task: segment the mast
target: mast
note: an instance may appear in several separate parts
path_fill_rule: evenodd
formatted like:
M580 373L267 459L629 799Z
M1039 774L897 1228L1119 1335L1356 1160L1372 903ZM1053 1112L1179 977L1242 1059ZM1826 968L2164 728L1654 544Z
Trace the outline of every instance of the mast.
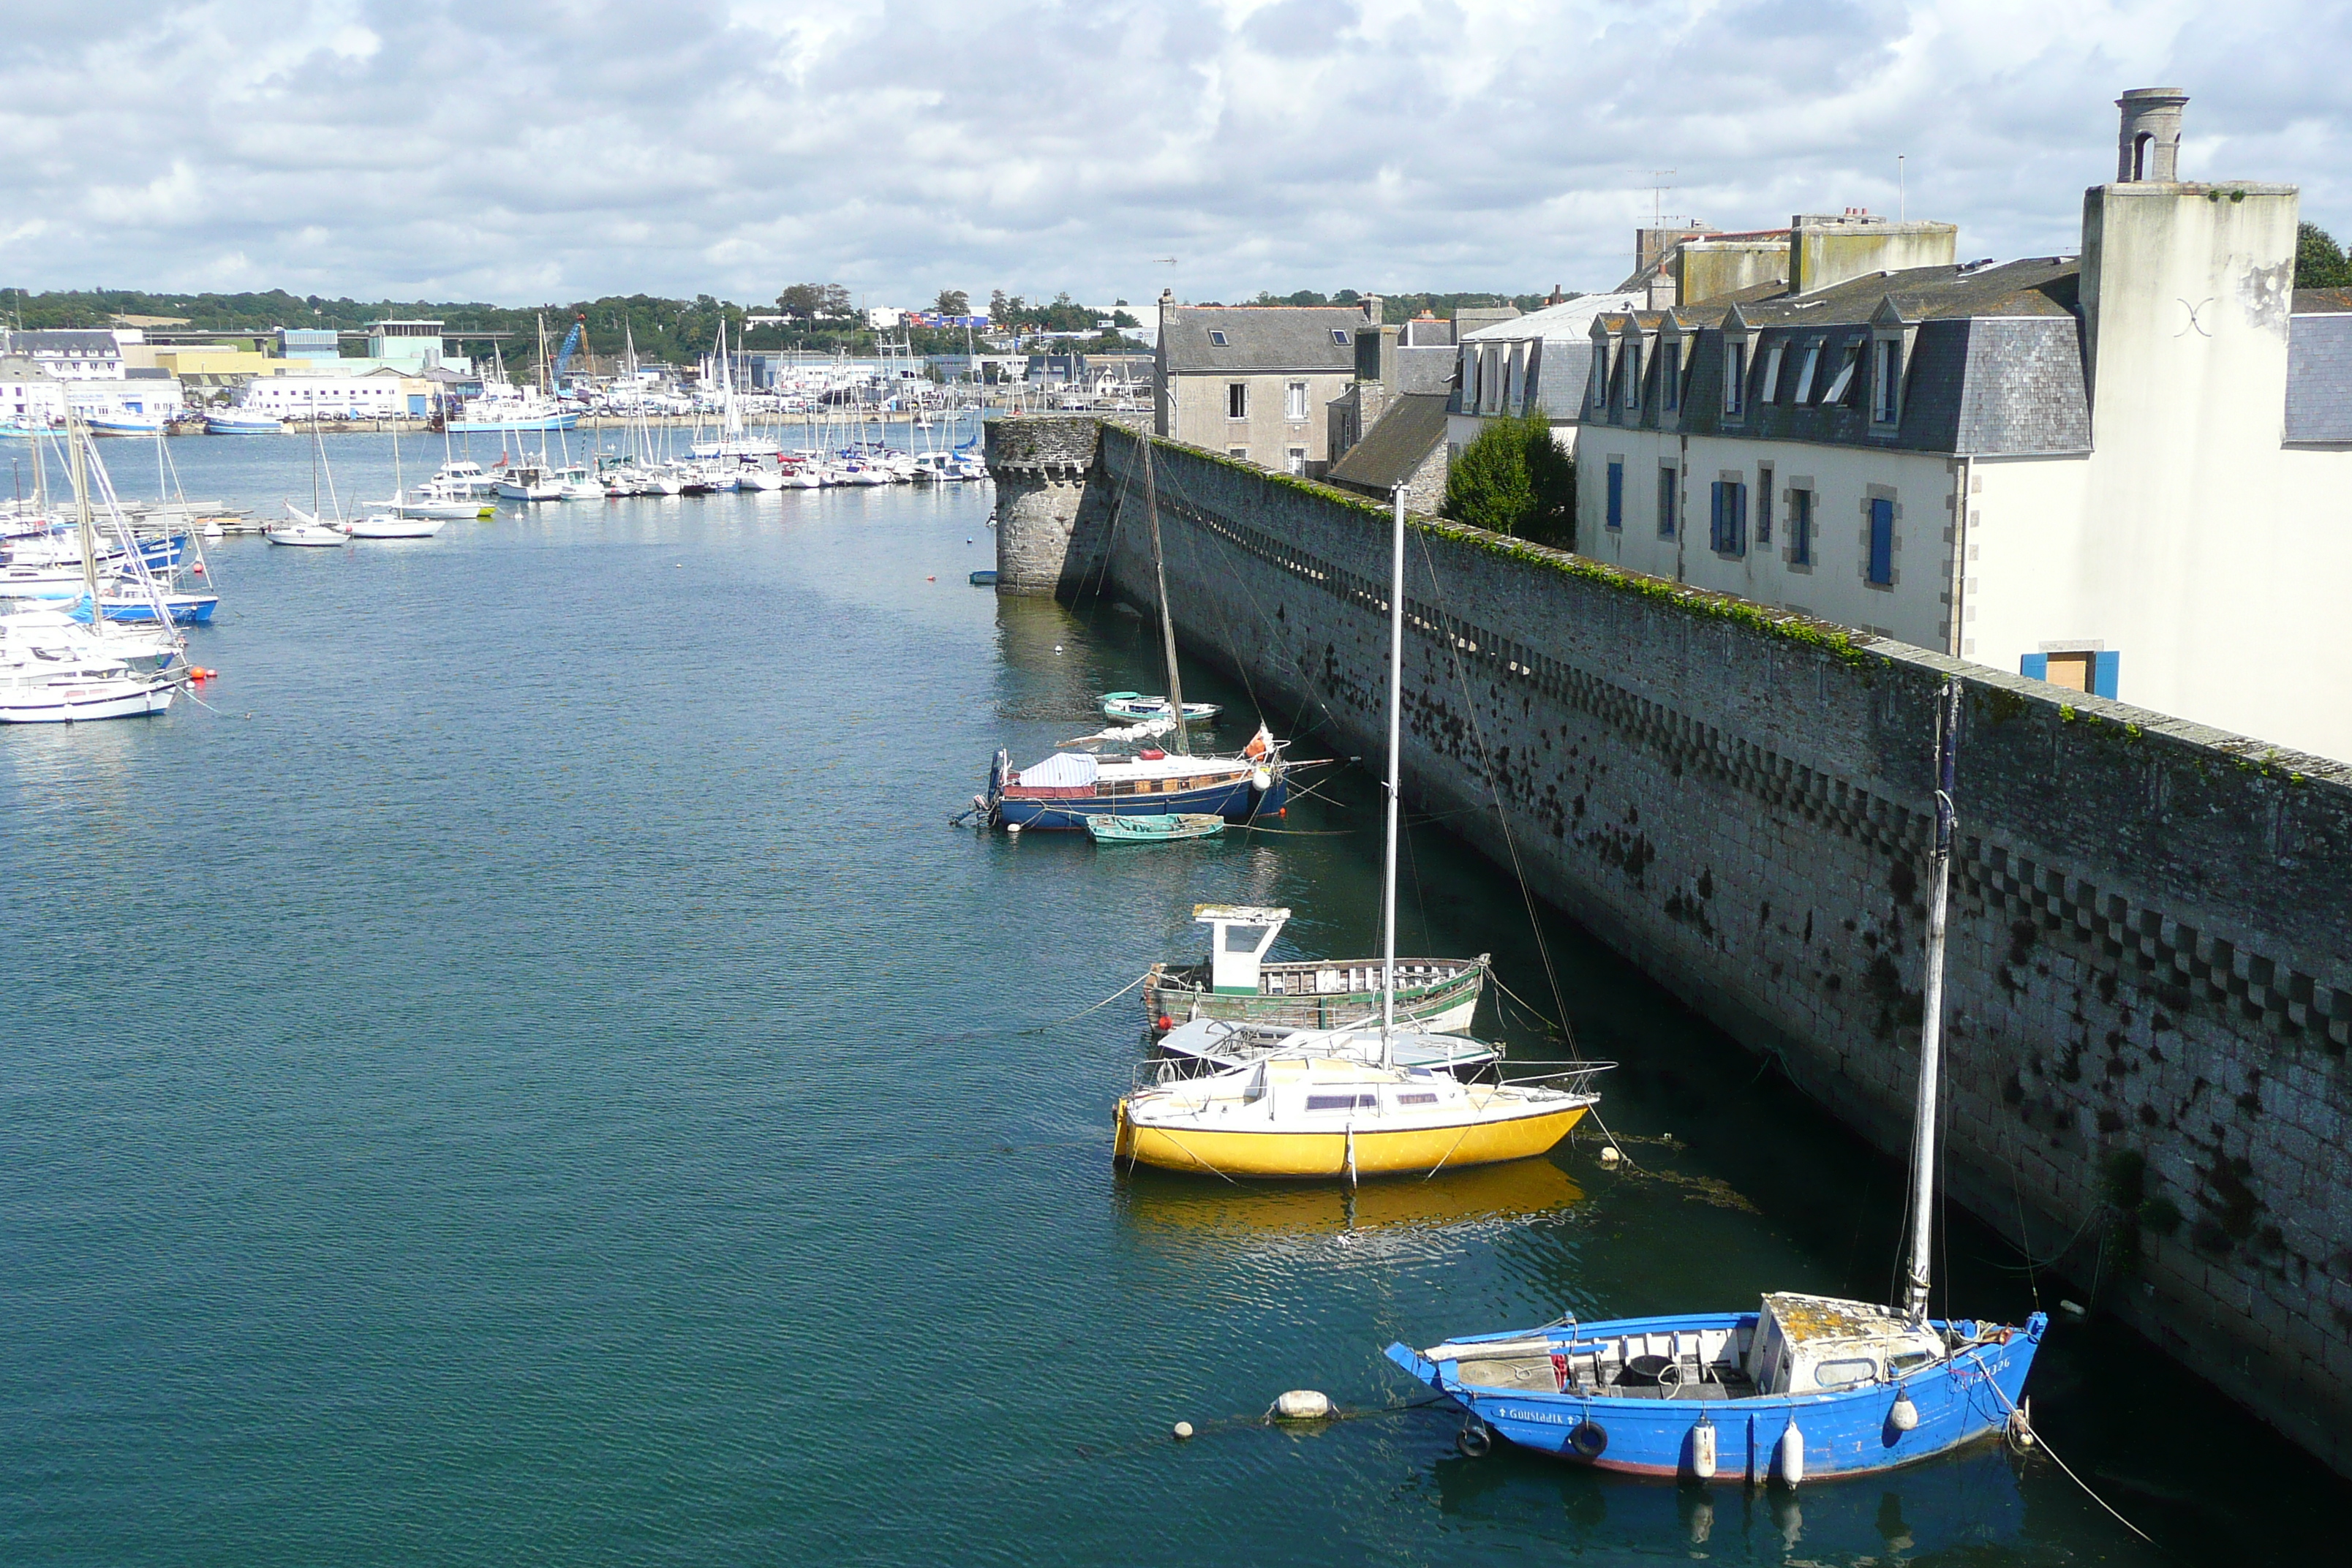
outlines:
M1404 575L1405 508L1403 489L1400 486L1394 492L1391 561L1386 825L1382 892L1382 1066L1393 1065L1398 840L1400 815L1402 602Z
M1926 946L1919 1072L1914 1134L1915 1161L1911 1197L1906 1309L1915 1324L1926 1321L1931 1278L1932 1222L1949 867L1956 817L1953 803L1960 689L1958 679L1948 679L1937 698L1937 779Z
M104 615L100 604L93 526L87 486L83 428L69 401L68 405L68 426L71 483L76 505L77 531L86 590L90 604L92 635L102 635Z
M1174 721L1175 755L1190 756L1189 739L1185 722L1172 614L1169 598L1154 480L1152 437L1143 437L1145 504L1150 518L1171 711Z

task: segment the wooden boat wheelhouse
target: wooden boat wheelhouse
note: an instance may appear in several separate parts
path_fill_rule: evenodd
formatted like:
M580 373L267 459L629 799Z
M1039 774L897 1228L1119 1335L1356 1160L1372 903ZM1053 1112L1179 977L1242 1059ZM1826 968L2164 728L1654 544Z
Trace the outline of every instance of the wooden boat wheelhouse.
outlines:
M1211 954L1199 963L1157 963L1144 984L1143 1001L1148 1025L1155 1037L1190 1020L1220 1019L1288 1028L1339 1028L1362 1023L1381 1014L1381 959L1369 958L1267 962L1265 957L1291 915L1289 909L1205 904L1195 906L1194 921L1211 927ZM1442 1035L1468 1029L1491 967L1490 954L1471 959L1400 958L1396 963L1395 1017Z

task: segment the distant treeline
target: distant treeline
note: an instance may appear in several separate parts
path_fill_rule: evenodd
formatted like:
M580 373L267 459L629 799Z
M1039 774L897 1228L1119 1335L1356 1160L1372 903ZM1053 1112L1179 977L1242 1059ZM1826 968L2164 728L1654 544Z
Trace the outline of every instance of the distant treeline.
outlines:
M1457 292L1381 292L1383 321L1396 324L1413 319L1424 310L1440 319L1450 319L1457 309L1512 306L1524 312L1543 308L1548 301L1574 297L1573 293L1561 294L1528 293L1510 295L1497 293ZM1355 289L1342 289L1328 296L1308 289L1280 296L1263 291L1252 300L1233 301L1237 304L1309 306L1360 304L1363 296Z
M372 300L292 295L283 290L241 293L168 293L126 289L31 291L0 288L0 312L26 329L108 327L118 316L184 319L193 330L214 331L258 331L283 326L356 330L380 319L440 319L450 331L502 331L511 334L501 349L509 370L520 372L537 363L537 323L544 317L551 354L575 319L584 321L587 347L602 366L614 363L632 336L641 363L689 364L711 350L723 318L731 343L753 352L795 349L856 353L872 351L881 337L907 340L915 353L962 353L968 343L964 331L921 328L877 334L849 311L847 292L837 286L794 285L771 305L747 305L702 295L686 300L637 294L512 308L476 301ZM1095 320L1088 310L1024 307L1013 319L1021 326L1043 326L1039 314L1071 318L1070 331L1091 329ZM744 330L747 315L793 317L784 322ZM1103 347L1125 342L1108 333ZM364 352L355 341L346 352Z

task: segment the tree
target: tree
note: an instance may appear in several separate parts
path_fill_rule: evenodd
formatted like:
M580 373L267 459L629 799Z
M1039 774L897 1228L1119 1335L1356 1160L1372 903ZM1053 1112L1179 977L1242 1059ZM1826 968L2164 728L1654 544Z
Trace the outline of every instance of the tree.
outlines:
M1570 550L1575 540L1575 473L1573 458L1554 440L1549 417L1538 409L1528 415L1494 419L1461 453L1449 468L1443 514L1448 518L1477 527Z
M2352 263L2328 233L2315 223L2304 222L2299 226L2294 287L2298 289L2352 288Z
M785 315L804 321L847 316L850 312L850 295L845 287L838 284L795 284L786 288L777 298L778 308Z
M944 316L962 316L971 314L968 291L958 289L941 289L938 295L934 306L935 313Z

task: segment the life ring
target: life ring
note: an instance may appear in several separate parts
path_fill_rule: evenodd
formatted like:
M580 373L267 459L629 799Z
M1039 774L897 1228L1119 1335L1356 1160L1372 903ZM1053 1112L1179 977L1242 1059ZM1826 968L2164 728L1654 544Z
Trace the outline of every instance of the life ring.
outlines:
M1597 1459L1605 1450L1609 1440L1605 1429L1588 1417L1570 1429L1568 1437L1568 1447L1576 1457L1588 1460Z
M1456 1446L1465 1457L1475 1458L1483 1458L1491 1450L1493 1440L1491 1430L1478 1416L1472 1415L1465 1421L1457 1435Z

